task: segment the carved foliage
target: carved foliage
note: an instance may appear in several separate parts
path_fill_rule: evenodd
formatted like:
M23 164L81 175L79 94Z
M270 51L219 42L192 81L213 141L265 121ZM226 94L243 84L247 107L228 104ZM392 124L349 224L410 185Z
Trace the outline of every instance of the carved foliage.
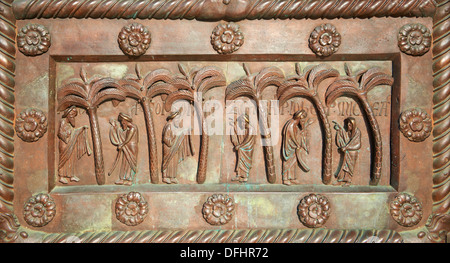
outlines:
M234 212L235 204L233 198L226 195L219 194L215 194L210 196L204 204L202 212L204 218L209 224L214 225L223 225L229 222L232 218Z
M116 218L122 223L129 226L135 226L143 222L148 212L148 204L141 194L137 192L132 192L123 195L117 199L115 206L115 210Z
M429 29L425 26L421 24L417 23L412 23L414 24L409 24L405 25L399 30L398 37L398 45L401 51L409 55L415 56L419 56L423 55L429 51L431 44L431 34Z
M0 243L8 243L16 241L19 236L19 235L23 238L27 238L28 234L24 231L18 232L20 225L17 221L17 217L13 214L9 213L4 213L0 212Z
M17 135L21 139L26 142L33 142L37 141L46 133L48 125L47 118L44 113L40 110L36 109L26 109L20 113L16 119L15 128Z
M414 142L419 142L423 141L431 134L432 128L432 121L428 114L424 110L416 108L418 109L412 109L404 111L401 115L399 121L399 126L400 130L407 139Z
M347 76L337 78L327 89L325 96L327 106L329 106L339 97L344 95L353 97L360 103L369 122L374 145L372 165L371 180L370 185L377 185L381 176L382 160L382 144L381 133L378 124L371 106L368 101L367 94L373 88L380 85L392 85L394 81L393 77L384 73L379 68L371 68L367 70L362 70L353 74L347 64L345 64L345 69Z
M309 46L314 53L319 56L324 57L330 56L336 52L341 43L341 35L337 31L336 27L330 24L322 24L314 29L311 34L309 40Z
M126 54L130 56L135 56L135 57L143 55L149 47L151 42L151 35L148 29L144 26L138 23L134 23L123 27L118 36L119 45L122 51Z
M107 101L124 101L126 97L124 92L120 89L120 85L118 81L112 78L104 78L97 76L88 79L86 73L82 67L80 71L81 80L77 79L70 79L58 90L58 111L63 111L72 106L80 107L86 110L90 123L94 154L96 180L99 185L103 185L105 181L103 154L97 111L98 106Z
M56 213L56 205L51 197L47 194L37 194L29 199L26 203L24 207L24 213L23 211L25 221L30 225L36 227L42 227L46 225L53 220Z
M270 140L270 132L268 126L268 114L261 103L263 91L268 87L273 86L280 87L284 80L284 74L278 67L271 67L265 68L256 74L252 74L245 63L242 65L247 76L239 80L233 82L228 85L225 92L225 100L234 100L240 97L246 97L252 100L256 103L258 117L258 121L263 124L261 135L264 140ZM267 181L270 183L274 183L276 179L274 163L273 148L271 142L267 142L263 148L267 174Z
M238 50L244 43L244 36L240 29L238 25L234 23L229 23L227 24L220 24L216 26L212 33L211 38L211 43L214 49L220 54L230 54Z
M28 24L20 29L17 35L17 44L18 48L24 55L31 56L35 56L40 55L48 51L51 44L51 37L49 32L47 28L41 25L37 24Z
M416 225L421 221L423 213L422 208L422 204L413 196L406 193L400 193L391 201L390 206L390 212L393 219L399 224L406 227L410 227Z
M325 196L318 194L311 194L304 197L300 202L298 206L298 215L300 220L304 225L308 227L313 228L319 227L325 224L328 219L330 215L330 204L328 200Z

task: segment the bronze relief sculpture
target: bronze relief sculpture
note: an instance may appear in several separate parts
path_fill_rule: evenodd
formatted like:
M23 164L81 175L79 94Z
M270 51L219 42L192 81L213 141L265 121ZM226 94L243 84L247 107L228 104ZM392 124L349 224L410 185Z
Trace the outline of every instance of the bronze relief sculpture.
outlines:
M188 128L180 127L180 118L175 119L180 113L180 111L177 111L170 114L167 118L167 122L163 129L162 139L163 141L163 151L162 174L162 181L167 184L178 184L177 175L177 168L179 163L189 156L195 156L195 150L193 146L191 135L191 130Z
M125 113L120 113L117 121L113 119L110 122L111 126L110 133L110 139L112 144L117 147L117 155L112 168L108 175L110 176L120 162L119 180L114 183L118 185L132 185L136 174L138 170L137 166L139 139L138 128L133 122L131 116Z
M28 24L20 29L17 35L17 42L18 48L24 55L29 56L37 56L47 52L51 45L51 36L48 30L45 26L37 24Z
M39 140L47 131L48 125L47 118L44 113L40 110L36 109L26 109L20 113L16 119L15 128L16 133L18 137L27 142L34 142Z
M311 171L304 159L304 155L309 154L309 145L307 135L307 128L311 123L312 119L307 119L307 113L303 110L295 113L291 119L287 121L283 128L282 151L283 164L282 167L282 174L283 184L288 185L301 183L296 178L295 172L297 165L301 167L303 171L307 172Z
M52 225L43 223L39 231L30 231L27 240L31 242L63 242L74 235L84 242L127 242L131 240L145 242L372 242L444 242L448 240L448 182L448 58L447 23L449 2L421 0L367 2L358 0L306 1L161 1L144 3L137 1L107 1L97 5L92 1L77 2L16 0L0 3L2 16L0 94L0 241L13 242L27 235L17 235L29 226L25 213L18 217L21 227L11 223L11 212L18 212L16 202L21 202L35 193L54 194L58 215ZM178 100L186 100L197 113L201 130L205 130L208 114L200 113L205 100L214 100L213 96L219 100L244 97L257 101L258 126L253 127L259 135L253 137L252 156L245 156L238 182L250 174L251 184L228 184L223 175L223 170L231 171L235 163L233 148L237 145L226 136L209 136L207 132L194 135L195 147L199 141L197 185L149 185L158 183L164 155L163 132L166 116L153 110L155 104L167 110ZM171 215L155 209L155 225L141 224L148 208L136 209L142 198L136 198L119 208L124 225L105 220L111 213L111 193L124 188L115 185L105 174L104 167L124 157L123 151L108 142L108 120L134 103L145 115L131 118L141 131L141 143L147 138L148 147L139 147L141 161L135 166L148 179L141 185L133 185L126 189L143 191L140 197L151 195L157 207L162 202L159 195L182 191L174 202L186 204L184 215ZM283 187L283 160L281 144L259 146L260 140L267 141L276 136L267 132L272 115L259 101L278 99L283 122L275 125L283 138L282 126L292 114L303 109L309 118L318 120L310 128L314 135L309 137L308 157L301 161L312 169L294 185ZM56 184L60 157L58 130L63 121L70 122L61 115L71 107L86 112L71 128L80 130L80 156L88 155L91 144L93 157L73 161L86 171L78 184ZM117 33L100 30L110 23L117 28L130 18L146 24L151 23L155 38L151 55L124 56L117 46ZM246 31L246 48L224 56L215 54L209 47L210 26L220 21L235 21ZM14 52L21 47L14 29L24 27L31 19L51 29L53 47L35 58ZM20 122L17 109L25 109L31 106L39 108L48 115L48 131L33 144L14 138L15 125ZM349 42L335 53L337 48L318 48L316 57L311 52L307 40L317 20L323 19L324 23L335 26ZM239 202L239 212L233 215L234 223L230 224L229 215L224 213L230 206L216 202L203 212L213 223L196 222L202 205L201 192L221 192L225 189ZM76 18L80 28L90 24L101 35L79 30L73 35L74 43L62 41L64 33L77 26L69 18ZM314 187L314 195L306 195L297 208L297 215L302 223L292 229L296 203L291 201L293 193L305 192ZM342 40L331 31L316 37L316 44L331 45ZM85 70L80 71L81 80L62 81L80 66L102 76L88 79ZM89 200L94 195L102 196L82 213L79 202L70 203L70 199ZM339 158L338 152L346 165L336 171L339 183L349 187L341 188L330 183ZM97 230L87 230L70 222L77 217L94 224ZM200 40L181 34L189 22L201 36ZM330 121L351 123L354 116L352 128L344 124L334 136ZM33 145L48 145L41 157L36 155ZM138 66L151 69L146 84ZM97 183L83 180L92 169ZM379 97L387 98L385 110L381 115ZM339 106L348 102L353 102L350 114ZM136 62L136 76L124 77ZM175 221L186 215L186 221L178 220L183 230L175 229ZM353 73L349 66L342 67L341 60L359 69ZM357 220L368 214L380 220ZM355 207L351 215L342 213L347 207ZM367 33L358 29L374 22ZM302 46L286 41L297 37ZM95 209L99 218L85 216ZM197 97L196 92L210 92L207 96ZM245 76L236 65L244 63ZM287 77L298 60L293 77ZM370 185L358 179L370 177ZM222 39L228 44L230 37L226 33ZM42 210L30 212L39 218ZM138 231L128 228L140 224ZM302 73L299 64L307 64ZM421 109L413 115L409 109ZM25 42L36 43L30 36ZM148 172L141 166L148 162ZM287 215L275 220L273 215ZM109 101L119 108L110 108ZM330 203L334 213L329 216ZM31 71L25 73L29 62ZM135 34L129 40L138 40Z
M242 114L236 121L234 125L234 131L231 135L231 139L237 156L237 159L235 168L236 176L230 180L244 183L248 181L250 171L252 167L253 159L254 146L256 137L256 131L254 127L250 124L250 120L248 114Z
M59 153L58 174L60 183L66 184L70 182L77 182L81 180L75 175L76 161L86 154L90 156L92 152L89 140L88 139L88 126L84 126L76 128L76 124L75 119L78 114L78 110L74 105L64 110L63 114L62 114L57 136L59 140L58 147Z
M401 115L399 121L399 128L403 135L409 140L413 142L419 142L423 141L428 138L431 133L432 129L432 120L426 112L421 109L412 109L404 111Z
M355 173L356 163L358 157L358 153L361 147L361 132L357 126L355 118L350 117L344 120L344 128L342 127L336 122L334 128L336 131L336 144L339 150L343 156L343 161L339 171L336 175L338 185L350 185L353 177Z

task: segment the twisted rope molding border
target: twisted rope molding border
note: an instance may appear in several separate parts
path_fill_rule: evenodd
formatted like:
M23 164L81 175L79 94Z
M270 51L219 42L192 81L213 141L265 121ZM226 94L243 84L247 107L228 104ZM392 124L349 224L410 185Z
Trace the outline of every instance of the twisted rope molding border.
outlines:
M16 50L15 43L16 33L15 18L12 9L12 4L13 0L1 0L0 3L0 212L7 212L12 210L14 195L13 183L14 179L14 106L15 98L14 94L15 78L15 54Z
M90 232L79 234L50 234L42 238L42 243L64 243L68 242L91 243L366 243L370 242L383 243L402 243L403 239L397 232L389 230L338 230L316 229L277 229L273 230L262 229L258 230L166 230L160 231L156 230L124 232Z
M405 16L411 17L430 16L434 13L435 5L433 0L257 0L241 1L233 0L227 5L221 1L205 0L152 0L148 1L140 0L16 0L13 6L17 19L51 18L94 18L125 19L193 19L209 21L217 21L221 20L236 21L246 19L250 20L259 19L296 19L309 18L314 19L325 18L329 19L342 18L398 17Z
M221 1L203 0L153 0L149 1L137 0L0 0L0 197L0 214L11 210L14 197L13 181L14 177L14 133L13 126L14 120L15 50L15 19L54 18L94 18L125 19L194 19L208 21L228 20L232 21L260 19L300 19L305 18L316 19L388 17L419 17L424 16L433 17L433 97L433 189L432 193L433 207L433 217L450 214L450 180L449 176L450 164L450 55L450 25L449 20L450 0L354 0L266 0L232 1L227 5L223 5ZM98 234L104 239L118 237L118 232ZM144 236L152 234L148 231L138 234ZM234 230L240 233L252 230ZM181 234L172 230L172 236ZM121 232L124 235L136 232ZM48 236L47 241L57 234ZM278 230L282 231L299 231L297 230Z

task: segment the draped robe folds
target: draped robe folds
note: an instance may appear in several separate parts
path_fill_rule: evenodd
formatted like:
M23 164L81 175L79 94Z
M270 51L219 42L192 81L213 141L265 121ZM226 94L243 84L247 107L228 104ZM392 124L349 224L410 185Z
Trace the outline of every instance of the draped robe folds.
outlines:
M172 123L167 123L163 129L163 152L162 175L163 178L176 178L177 172L177 167L179 163L183 161L186 157L191 156L193 152L191 148L190 140L188 132L188 128L179 132L174 132L174 127Z
M87 129L82 127L78 128L74 128L65 118L61 122L58 133L59 143L59 157L58 174L60 177L71 178L74 176L75 161L79 159L86 154L91 155L92 151L89 145L88 138Z
M296 161L304 170L309 171L309 168L303 160L301 155L304 153L308 154L308 150L305 131L301 130L296 123L294 119L292 119L287 122L283 128L282 153L283 162L282 165L282 174L283 180L292 180L296 179L295 172L295 165Z
M249 124L248 129L245 129L245 134L239 135L235 126L235 130L234 139L232 139L233 143L236 143L234 147L238 146L237 153L238 159L236 164L235 171L238 176L248 178L250 170L252 167L252 159L254 147L255 137L253 128Z
M126 141L129 136L131 136L130 141L124 145L118 154L117 158L120 158L116 161L120 164L119 177L121 179L131 181L133 177L137 172L137 164L138 142L138 131L136 127L130 128L123 130L118 123L117 125L111 126L110 133L110 139L113 145L117 146L122 144Z
M354 134L350 138L349 134L342 129L339 130L336 135L336 142L338 147L341 148L346 147L344 154L343 165L337 176L337 180L340 182L351 182L354 173L355 165L358 155L358 151L361 147L361 133L359 129L355 128Z

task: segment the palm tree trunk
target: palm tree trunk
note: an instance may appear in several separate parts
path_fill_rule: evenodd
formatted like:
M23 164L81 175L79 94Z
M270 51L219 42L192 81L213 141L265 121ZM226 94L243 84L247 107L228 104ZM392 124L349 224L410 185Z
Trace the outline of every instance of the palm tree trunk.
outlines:
M201 121L201 132L202 130L201 138L200 149L198 165L197 176L197 182L198 184L202 184L204 183L206 179L207 167L207 158L209 141L209 137L206 131L205 130L206 128L204 115L201 109L198 107L201 102L196 102L198 103L194 103L195 110L197 110L199 117Z
M158 162L157 151L156 138L153 121L151 110L147 99L143 99L141 103L143 109L147 133L147 137L149 157L149 168L151 183L155 184L159 183L158 170Z
M322 172L322 179L323 183L327 185L331 182L332 174L332 134L328 118L325 112L323 105L320 100L318 96L312 96L313 100L317 107L320 118L325 132L325 144L323 156L322 167L323 171Z
M97 114L97 108L91 107L87 109L87 115L88 113L91 128L91 132L93 144L93 149L95 168L95 172L96 178L98 185L105 185L105 177L104 166L102 146L100 133Z
M274 160L273 151L273 147L270 143L269 145L262 145L265 159L267 181L272 184L275 183L276 179ZM255 102L257 103L258 121L262 121L262 129L264 129L266 135L264 136L261 134L262 139L266 139L269 140L271 135L268 131L268 121L266 117L267 114L264 114L264 112L261 108L261 106L259 100Z
M209 137L205 131L204 129L205 127L204 121L205 121L203 117L202 118L202 130L201 141L199 158L199 162L197 176L197 181L200 185L204 183L206 179L207 161L208 146L209 142Z
M379 181L381 176L382 160L382 142L380 130L377 121L370 105L366 97L367 96L360 96L360 99L369 122L371 130L373 143L374 147L374 151L373 158L371 166L371 178L370 185L377 185Z

